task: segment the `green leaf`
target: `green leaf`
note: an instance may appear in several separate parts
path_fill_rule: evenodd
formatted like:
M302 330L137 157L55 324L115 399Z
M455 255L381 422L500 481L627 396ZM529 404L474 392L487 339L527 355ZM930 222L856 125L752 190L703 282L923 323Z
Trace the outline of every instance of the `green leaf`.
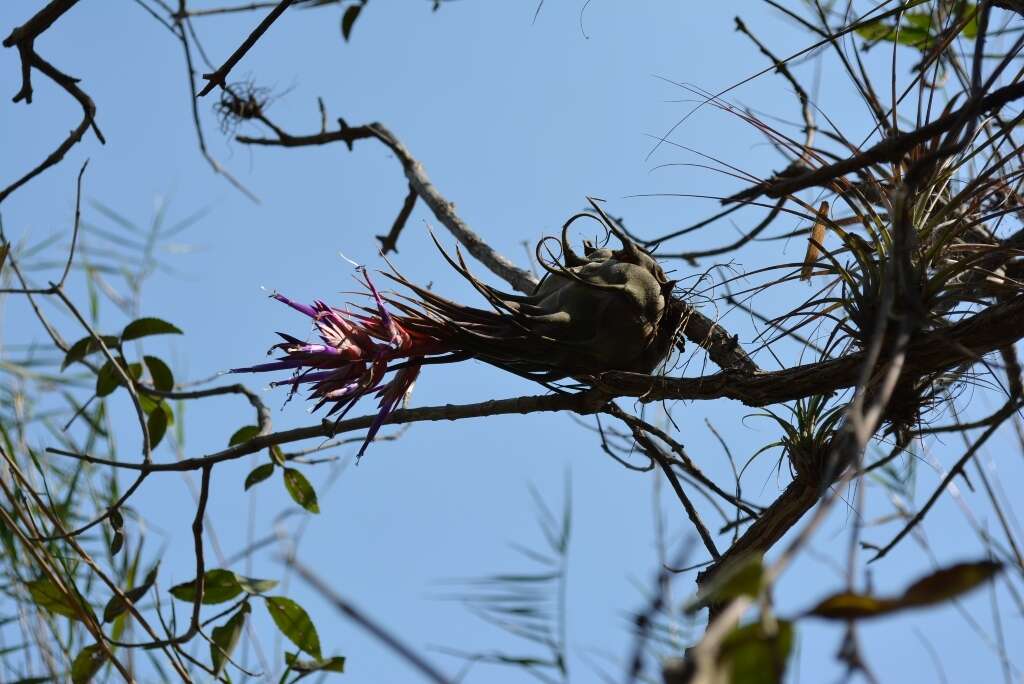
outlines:
M124 525L123 516L117 508L109 509L108 520L115 531L122 530Z
M149 396L145 394L138 394L140 406L145 414L150 415L159 410L165 412L169 425L174 423L174 414L173 410L168 402L160 398Z
M238 575L231 571L223 569L213 569L204 573L204 590L202 604L208 605L221 603L231 600L244 591L251 594L257 594L268 591L277 585L276 581L250 578ZM191 603L195 601L196 593L196 584L193 580L173 587L168 591L177 599Z
M9 246L5 244L0 246L0 273L2 273L3 267L6 259L9 252Z
M273 462L282 467L286 466L286 459L283 452L279 446L275 444L270 446L268 449Z
M240 608L224 625L212 629L210 649L214 673L216 675L220 673L237 644L243 631L246 618L251 609L248 603L244 603Z
M165 435L170 421L168 414L169 406L163 404L168 410L155 410L150 413L147 422L151 448L155 449L161 441Z
M322 659L319 640L316 629L305 610L292 600L282 596L265 598L266 605L272 619L282 634L303 651L312 655L318 660Z
M140 600L149 590L155 582L157 575L159 563L150 570L142 584L129 590L124 592L124 595L134 604ZM111 622L129 610L128 603L119 596L115 595L108 602L104 609L103 618L103 622L107 623Z
M286 665L292 670L299 673L309 673L321 671L325 672L344 673L345 657L341 656L337 656L325 659L312 660L310 659L299 659L298 654L290 652L285 652L284 656Z
M941 569L916 581L905 590L903 599L916 606L930 605L946 601L968 592L991 579L1003 569L1002 562L987 560L977 562L965 562Z
M903 15L903 21L909 26L913 28L927 30L931 28L932 22L932 15L928 12L911 12Z
M341 23L341 30L344 41L348 41L354 24L360 14L363 7L363 3L360 3L347 8L343 15Z
M121 375L113 362L107 361L97 374L95 390L97 397L104 397L109 395L119 386L124 384ZM142 371L142 366L138 363L132 363L125 369L127 374L132 378L136 380L141 377Z
M894 23L890 24L880 21L871 22L854 30L858 35L870 42L886 41L919 48L925 48L934 39L931 31L932 19L930 12L910 12L904 14L898 32Z
M710 605L721 604L742 595L757 596L762 588L764 571L762 554L753 554L725 566L686 606L686 612L694 613Z
M78 620L82 620L82 613L87 611L83 602L77 608L73 602L73 599L65 594L49 579L44 577L39 579L27 582L26 586L32 599L36 605L52 613Z
M107 659L107 653L97 644L93 644L82 649L75 658L72 664L71 673L71 680L73 684L87 684L99 671L105 663Z
M320 513L316 494L310 483L300 471L290 468L284 468L284 481L285 487L292 499L303 508L312 513Z
M252 470L247 476L245 480L244 487L246 491L253 486L267 479L273 474L275 467L274 463L270 462L259 466Z
M958 564L936 571L911 584L899 597L878 597L847 592L841 592L827 597L806 614L828 619L843 620L865 619L882 616L910 608L929 606L944 602L968 592L993 578L1004 567L998 562L986 560Z
M160 391L171 391L174 386L174 379L171 371L167 364L157 357L146 355L143 360L149 370L154 388Z
M114 533L109 550L111 556L116 555L122 549L124 541L124 534L119 530Z
M95 385L95 392L98 397L105 397L112 393L120 384L120 379L119 374L114 363L108 360L101 368L97 374Z
M792 648L794 633L792 622L781 620L775 623L775 629L768 632L760 621L735 629L723 639L718 656L718 663L728 674L727 681L733 684L777 684L783 681L788 657Z
M976 3L965 3L966 6L963 12L963 15L973 11L973 15L968 20L961 31L961 35L965 38L974 40L978 34L978 15L976 7Z
M260 430L258 426L250 425L238 429L231 437L228 444L229 447L246 442L257 436Z
M921 48L927 47L932 42L932 36L930 32L927 28L922 28L903 26L900 30L897 40L898 44Z
M124 329L121 335L121 341L127 341L149 336L163 334L182 334L181 330L172 324L161 319L150 317L145 317L136 320L128 324Z
M822 601L807 614L829 619L845 620L879 616L892 611L896 609L893 601L849 592L842 592L832 595Z
M232 599L240 594L243 590L235 573L224 569L212 569L204 573L204 590L201 603L208 605L223 603ZM169 591L171 595L180 600L194 603L197 593L196 580L173 586Z
M274 580L256 579L243 576L238 576L237 578L240 585L247 593L255 595L264 593L272 589L277 586L278 582Z
M91 336L89 336L79 340L71 346L66 354L61 366L62 371L75 362L80 361L88 356L101 350L102 348L97 340ZM117 336L100 336L105 346L109 348L117 348L121 342Z
M865 39L870 41L885 40L892 32L892 28L881 21L873 21L855 29L856 34Z
M141 409L147 415L151 414L159 405L161 401L161 399L144 394L139 394L138 397Z

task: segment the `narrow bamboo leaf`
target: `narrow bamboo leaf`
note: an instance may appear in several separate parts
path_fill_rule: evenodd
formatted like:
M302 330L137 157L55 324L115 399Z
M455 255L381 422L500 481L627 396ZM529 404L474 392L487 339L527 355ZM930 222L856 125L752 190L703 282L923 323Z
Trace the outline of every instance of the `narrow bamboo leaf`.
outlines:
M284 636L303 651L312 655L318 660L322 659L320 643L316 629L305 610L294 601L285 597L265 597L265 602L269 613L275 624Z
M293 500L303 508L312 513L320 513L316 494L312 486L301 472L295 469L289 468L284 468L284 482L286 489Z

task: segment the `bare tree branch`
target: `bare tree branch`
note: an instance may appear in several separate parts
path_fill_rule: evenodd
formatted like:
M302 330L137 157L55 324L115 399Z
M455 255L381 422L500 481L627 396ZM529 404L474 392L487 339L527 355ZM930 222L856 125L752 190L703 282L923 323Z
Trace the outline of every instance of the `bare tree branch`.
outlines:
M90 126L101 143L106 142L95 121L96 107L91 98L77 85L78 81L59 70L36 53L34 47L34 40L79 1L77 0L53 0L26 23L14 29L3 42L3 47L17 47L21 59L22 73L22 86L12 100L16 103L22 100L31 105L33 91L31 81L31 69L36 69L45 75L79 102L83 111L82 120L46 159L20 178L0 191L0 202L37 175L60 162L71 148L81 140Z

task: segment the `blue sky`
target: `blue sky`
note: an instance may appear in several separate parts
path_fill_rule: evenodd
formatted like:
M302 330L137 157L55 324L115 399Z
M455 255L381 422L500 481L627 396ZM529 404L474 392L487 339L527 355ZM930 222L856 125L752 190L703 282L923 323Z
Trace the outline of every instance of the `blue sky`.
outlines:
M732 25L736 11L781 55L805 46L808 36L755 3L606 2L548 0L534 23L534 3L457 0L432 13L425 2L368 4L347 44L340 39L338 10L288 11L235 70L277 93L267 113L295 135L319 130L316 98L351 124L382 121L404 142L469 225L516 263L527 264L525 245L555 231L592 194L637 232L652 235L702 218L718 206L710 200L640 196L661 193L724 194L738 182L700 168L659 165L702 160L668 144L647 159L654 140L690 109L693 95L663 79L719 90L765 68L764 58ZM162 202L173 220L208 211L176 240L191 247L166 258L174 273L159 272L146 284L143 313L173 320L187 335L150 344L172 360L177 378L196 379L261 360L276 330L305 333L302 317L266 298L261 286L301 299L340 300L353 285L351 268L339 255L380 268L374 235L387 232L407 190L399 165L383 146L369 142L293 150L245 148L220 133L209 96L200 105L210 152L261 199L255 205L209 169L195 145L180 47L167 31L130 1L80 3L37 42L40 54L78 78L96 102L106 147L89 135L61 164L16 193L2 207L5 230L14 238L69 231L77 169L88 156L85 195L144 225ZM574 523L568 601L572 682L596 681L593 661L619 676L629 651L628 612L641 606L658 564L653 522L656 508L666 521L672 550L692 531L669 490L654 473L629 472L602 454L596 436L563 415L529 415L413 426L399 441L373 445L358 466L305 468L321 496L321 515L306 520L297 555L339 591L452 674L462 665L436 649L529 651L452 602L438 600L440 581L530 568L509 543L538 544L530 484L558 508L567 474L571 481ZM885 681L936 679L921 633L934 647L950 681L998 681L1002 669L982 635L994 635L990 595L984 590L962 602L981 626L976 631L953 606L880 621L862 630L864 653ZM277 479L243 494L242 480L259 457L215 469L210 519L226 556L277 530L292 538L300 521ZM729 484L732 470L704 421L711 420L741 461L776 436L773 425L737 403L672 406L680 440L706 472ZM3 181L40 159L80 116L66 95L38 77L32 106L0 104ZM150 552L161 549L163 586L190 579L192 498L185 478L171 473L146 484L134 504L144 515ZM348 655L348 682L416 681L408 668L293 580L285 588L313 614L326 652ZM843 562L853 510L840 507L780 583L775 599L780 614L794 614L842 585L827 559ZM746 124L708 106L676 131L673 140L763 176L785 164ZM412 404L464 403L538 392L538 387L476 362L424 371ZM453 243L419 203L393 260L407 277L467 303L477 300L429 244L428 224ZM252 415L246 403L228 397L190 404L186 413L188 456L216 451ZM946 496L923 527L940 563L984 554L961 506ZM842 631L826 624L802 623L793 682L833 681L841 671L834 658ZM831 60L824 61L816 93L821 108L855 140L869 132L865 110ZM794 122L800 115L786 81L768 74L729 94L733 101ZM870 572L875 588L894 591L934 566L931 557L910 539ZM196 23L211 58L217 63L236 47L259 15L203 18ZM802 243L761 243L735 257L737 270L802 257ZM747 495L768 503L786 482L772 471L775 455L762 457L743 480ZM1004 482L1020 482L1024 463L999 441L980 461ZM299 399L282 408L284 391L267 391L277 430L316 422ZM20 302L7 302L5 342L43 339ZM237 569L259 577L281 578L280 547L271 546ZM16 53L0 51L0 92L13 95L19 74ZM0 27L17 26L38 4L23 1L0 5ZM680 246L718 245L741 228L723 222ZM518 682L523 674L480 664L465 681ZM892 511L884 494L869 485L867 521ZM970 515L984 528L994 520L980 497L965 492ZM933 446L930 456L947 466L960 454L953 439ZM930 492L940 475L922 465L917 498ZM1019 615L1004 616L1009 644L1024 638ZM692 590L693 573L677 578L672 597L678 603ZM883 543L899 528L891 524L869 530L868 538ZM978 392L968 408L980 412L999 401ZM68 338L81 336L69 317L55 316ZM87 203L85 217L101 227L111 222ZM264 647L275 648L266 620L259 620ZM681 279L699 271L683 263L671 263ZM105 322L113 329L124 323L109 306ZM816 66L808 62L799 72L813 82ZM749 340L750 322L733 318ZM350 458L355 446L334 452Z

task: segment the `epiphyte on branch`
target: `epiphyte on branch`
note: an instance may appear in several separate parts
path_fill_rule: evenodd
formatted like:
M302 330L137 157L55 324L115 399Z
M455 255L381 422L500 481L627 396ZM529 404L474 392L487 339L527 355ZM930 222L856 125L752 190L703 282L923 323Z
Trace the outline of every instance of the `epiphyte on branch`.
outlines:
M626 237L594 202L595 211L576 214L564 224L560 239L544 238L537 246L537 258L547 273L530 295L505 294L474 277L457 249L454 260L438 245L446 260L487 300L490 310L461 305L405 279L397 270L384 274L411 294L380 294L364 267L357 270L371 306L353 305L338 309L318 300L308 306L276 293L270 296L309 316L321 341L310 344L286 333L277 333L284 340L269 351L284 353L276 361L231 370L236 373L291 370L292 377L271 384L290 386L292 393L307 385L316 409L332 403L327 415L341 420L360 398L373 394L378 400L378 413L359 451L360 457L390 414L408 396L422 366L476 359L545 384L570 378L582 384L606 371L652 372L671 351L682 320L683 305L672 297L673 284L652 256ZM599 221L620 242L620 248L596 247L585 241L582 257L569 244L568 229L576 220L589 217ZM558 242L559 256L546 249L550 241Z

